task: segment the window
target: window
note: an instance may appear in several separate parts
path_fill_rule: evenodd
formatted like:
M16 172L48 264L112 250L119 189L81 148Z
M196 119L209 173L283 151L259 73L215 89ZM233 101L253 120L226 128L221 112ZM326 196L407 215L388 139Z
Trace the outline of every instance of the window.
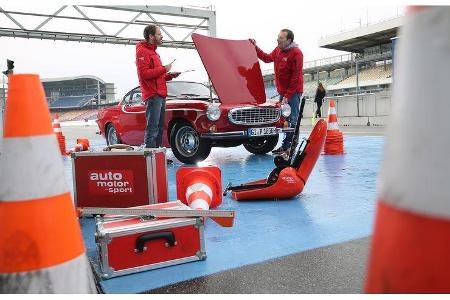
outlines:
M123 101L127 104L131 101L130 100L131 92L127 93L129 94L126 94Z
M142 95L140 90L138 90L133 93L132 92L131 102L130 100L130 105L138 105L142 103Z
M168 93L168 98L183 96L187 96L205 98L210 98L210 92L209 88L204 85L200 83L191 82L177 81L172 81L167 83ZM213 98L216 98L216 96L213 92Z

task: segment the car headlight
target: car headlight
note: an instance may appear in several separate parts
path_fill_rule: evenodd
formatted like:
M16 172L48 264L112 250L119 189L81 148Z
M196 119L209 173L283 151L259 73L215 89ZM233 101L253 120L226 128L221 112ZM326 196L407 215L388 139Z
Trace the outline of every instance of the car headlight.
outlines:
M285 117L289 117L291 113L291 108L289 104L282 104L281 107L281 112L284 118Z
M207 109L206 114L207 118L212 121L215 121L219 119L221 114L220 106L217 104L210 104Z

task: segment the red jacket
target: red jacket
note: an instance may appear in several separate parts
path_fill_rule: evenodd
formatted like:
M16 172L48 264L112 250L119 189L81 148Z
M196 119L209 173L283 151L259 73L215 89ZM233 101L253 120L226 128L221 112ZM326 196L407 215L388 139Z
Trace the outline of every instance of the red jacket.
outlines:
M144 101L153 96L158 95L164 98L167 96L167 90L166 81L172 79L171 75L167 73L165 67L162 65L160 57L155 51L158 46L151 44L149 44L145 41L141 41L136 46L136 60L137 72L142 94L142 98Z
M290 99L295 92L303 93L303 56L302 51L293 42L288 50L281 50L278 46L269 54L264 53L259 47L256 47L256 51L259 59L260 59L266 63L274 62L275 80L278 93Z

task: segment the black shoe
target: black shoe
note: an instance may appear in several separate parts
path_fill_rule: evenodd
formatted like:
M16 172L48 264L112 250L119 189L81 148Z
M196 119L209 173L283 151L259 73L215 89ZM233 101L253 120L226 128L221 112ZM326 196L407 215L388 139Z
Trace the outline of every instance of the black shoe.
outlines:
M170 159L166 159L167 164L173 164L173 160Z
M273 154L280 154L284 152L286 150L282 147L280 147L272 151Z

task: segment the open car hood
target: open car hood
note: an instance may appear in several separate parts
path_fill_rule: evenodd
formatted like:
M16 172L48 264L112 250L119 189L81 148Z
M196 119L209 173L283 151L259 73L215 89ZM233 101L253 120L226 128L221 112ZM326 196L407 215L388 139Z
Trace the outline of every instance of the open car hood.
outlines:
M255 48L248 40L228 40L209 37L194 33L192 33L192 39L214 87L216 92L223 104L261 104L266 102L266 98L263 79Z

